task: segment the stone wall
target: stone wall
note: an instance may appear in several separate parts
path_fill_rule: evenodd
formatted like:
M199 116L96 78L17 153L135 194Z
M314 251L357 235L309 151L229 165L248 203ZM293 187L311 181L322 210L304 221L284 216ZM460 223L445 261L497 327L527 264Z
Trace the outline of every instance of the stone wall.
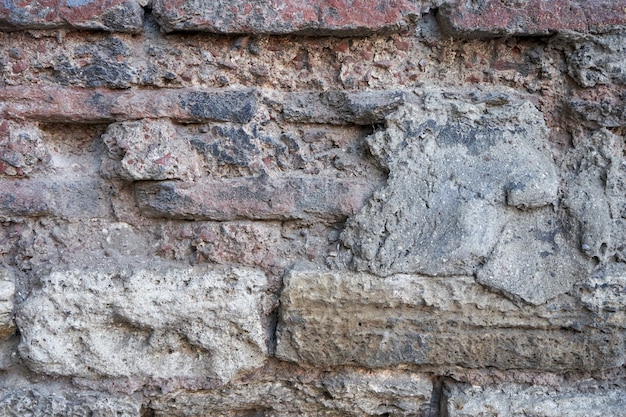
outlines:
M626 416L626 0L265 0L3 0L0 9L0 416L233 416L442 416Z

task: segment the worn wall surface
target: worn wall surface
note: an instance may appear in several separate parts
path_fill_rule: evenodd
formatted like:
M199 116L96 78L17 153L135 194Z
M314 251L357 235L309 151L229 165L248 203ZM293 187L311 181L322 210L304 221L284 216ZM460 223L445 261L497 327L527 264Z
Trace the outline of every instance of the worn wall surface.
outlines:
M233 416L448 416L626 416L626 1L622 0L70 0L3 0L0 9L0 416Z

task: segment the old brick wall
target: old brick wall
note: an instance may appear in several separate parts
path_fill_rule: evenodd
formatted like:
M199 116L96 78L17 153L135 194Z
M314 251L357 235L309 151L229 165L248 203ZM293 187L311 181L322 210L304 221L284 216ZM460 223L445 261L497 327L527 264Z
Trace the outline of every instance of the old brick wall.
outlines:
M442 416L626 416L626 1L622 0L172 0L2 0L0 8L0 416L235 416Z

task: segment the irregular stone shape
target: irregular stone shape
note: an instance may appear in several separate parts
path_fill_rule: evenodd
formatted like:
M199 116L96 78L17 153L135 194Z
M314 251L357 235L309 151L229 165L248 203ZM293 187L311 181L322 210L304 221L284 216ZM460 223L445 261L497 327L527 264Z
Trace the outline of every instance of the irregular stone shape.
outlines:
M503 105L494 105L482 100L472 100L468 97L450 98L439 92L427 92L420 105L407 105L387 118L387 129L370 136L368 140L371 152L390 171L386 186L376 192L363 209L349 220L341 236L342 241L354 254L352 266L358 270L367 270L383 276L399 272L444 275L473 273L492 250L504 225L518 210L506 211L506 205L524 209L544 206L556 201L559 181L554 163L545 145L546 128L540 113L530 103L509 101Z
M620 263L611 263L597 271L583 282L580 287L580 298L584 305L591 310L600 314L606 317L606 313L626 312L626 264ZM626 321L616 321L616 324L620 324L626 326ZM623 313L619 315L623 317Z
M400 91L362 92L348 93L341 91L328 91L322 93L310 92L287 94L282 104L284 119L290 122L307 123L354 124L369 125L381 123L392 112L405 102L405 94Z
M610 128L626 126L626 91L622 91L613 85L597 86L593 90L578 92L569 102L569 109L577 123L583 122L590 127L598 129L603 127Z
M14 334L15 330L15 324L13 318L14 311L15 283L12 275L8 269L0 267L0 339Z
M207 31L216 33L291 34L346 36L356 36L382 32L389 33L407 29L412 20L419 16L420 8L414 1L402 0L397 1L381 0L368 1L360 0L350 1L342 0L330 2L315 0L304 3L296 0L279 1L229 0L214 1L202 0L191 2L180 0L154 0L153 5L153 12L162 29L167 32L184 30L189 31Z
M17 86L0 88L0 116L50 122L104 122L134 120L149 118L169 118L178 122L226 121L240 123L247 123L255 116L258 105L258 93L254 90L217 90L171 89L132 91L113 91L105 89L88 90L79 88L54 87L30 87Z
M263 323L269 302L266 296L267 278L254 270L234 269L182 268L175 265L151 263L148 267L145 263L128 266L91 266L54 272L43 278L41 289L35 290L19 308L17 323L21 333L20 354L33 371L47 374L91 378L108 377L157 378L213 378L223 382L229 380L239 373L261 367L267 356L267 336Z
M578 244L587 256L603 261L617 259L626 262L626 160L624 156L626 149L625 139L605 129L601 129L589 137L585 137L575 144L575 148L568 156L577 167L577 171L570 175L565 192L564 205L578 224L580 231Z
M124 0L49 0L43 1L21 0L5 0L0 6L0 30L47 29L69 28L138 33L143 30L143 9L144 1Z
M47 216L54 216L69 219L75 219L105 217L111 213L110 200L110 188L101 181L85 179L79 180L49 178L47 179L22 179L18 180L10 179L0 180L0 218L9 219L24 216L34 217Z
M10 121L0 119L0 175L15 176L22 176L27 175L40 166L44 165L50 161L50 156L41 138L41 133L37 126L30 124L25 124L19 125Z
M221 221L243 219L271 220L304 219L312 220L321 218L341 220L355 213L362 207L375 185L359 181L318 177L292 177L282 178L260 177L246 177L189 183L173 182L147 183L138 183L135 187L138 205L144 214L153 217L161 217L177 219L210 220L217 220Z
M335 271L293 270L286 276L279 315L276 355L280 359L316 366L362 366L370 368L391 367L408 364L437 366L440 370L458 366L468 368L525 369L553 371L606 369L621 366L624 362L624 338L619 328L596 328L597 320L592 314L580 310L575 301L521 309L509 300L486 290L469 277L430 278L411 275L398 275L382 278L366 274Z
M577 42L573 45L572 50L566 49L566 58L568 66L568 73L581 87L593 87L597 85L604 85L614 83L624 85L626 84L626 71L622 71L626 64L626 34L621 33L613 35L607 35L582 42Z
M593 2L576 0L515 0L505 2L501 0L457 0L445 3L439 8L438 19L444 32L457 37L486 38L505 36L544 36L559 31L575 31L599 33L620 29L626 26L625 0L598 0Z
M477 282L499 290L512 297L519 297L528 303L539 305L560 294L570 291L576 282L585 278L594 265L570 242L574 240L565 226L554 214L553 209L547 209L518 216L506 225L494 250L488 257L486 263L477 272Z
M328 372L311 379L275 376L272 380L252 381L217 390L190 392L178 392L170 394L151 402L150 406L156 416L195 416L218 415L228 417L239 417L256 415L297 416L376 416L387 415L413 417L426 417L430 408L430 399L433 386L431 380L423 375L408 372L386 370L373 372L363 371Z
M12 416L35 417L39 416L54 417L84 416L103 417L113 416L124 417L141 417L141 403L131 398L87 391L75 392L46 392L35 389L19 389L5 389L0 391L0 414L6 416Z
M531 386L508 383L486 386L469 386L464 384L446 383L444 390L443 412L450 417L471 417L482 416L505 417L523 417L527 416L546 417L586 417L621 416L626 408L626 399L623 386L604 386L598 383L585 382L555 387L536 385Z
M106 177L117 177L128 180L147 180L184 179L191 180L201 175L202 158L190 145L189 141L177 134L175 127L170 121L165 119L151 120L144 119L139 121L115 123L110 125L102 136L102 140L106 145L109 158L103 159L100 172Z

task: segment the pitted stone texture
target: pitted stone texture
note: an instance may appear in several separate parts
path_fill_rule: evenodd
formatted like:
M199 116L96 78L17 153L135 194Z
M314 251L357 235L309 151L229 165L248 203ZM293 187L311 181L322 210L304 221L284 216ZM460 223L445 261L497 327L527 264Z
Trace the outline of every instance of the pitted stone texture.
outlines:
M576 165L576 171L569 174L564 201L565 206L577 222L580 228L578 245L588 256L605 262L614 258L626 263L626 156L626 143L624 138L616 135L605 129L601 129L590 136L586 136L575 142L575 149L570 152L570 158Z
M594 129L603 128L613 128L626 126L626 91L614 85L602 85L588 90L584 90L575 94L573 98L568 102L569 109L573 116L574 123L583 123L587 126Z
M548 35L558 31L574 31L600 33L621 29L626 26L626 15L624 11L626 0L598 0L594 1L576 0L514 0L510 1L494 0L454 0L444 4L439 10L438 17L444 31L458 37L486 38L504 36Z
M14 313L15 284L13 275L10 270L2 267L0 267L0 338L12 335L15 331L15 325L13 317Z
M102 417L114 416L121 417L141 417L141 403L131 398L87 391L75 392L45 392L34 389L5 389L0 391L0 414L4 416L37 417L41 416L52 417L79 417L83 416Z
M450 417L476 417L480 416L501 417L523 417L527 416L542 417L590 417L623 416L626 409L626 396L624 396L624 387L586 381L581 383L555 387L537 385L531 386L510 383L480 387L453 383L445 385L443 413Z
M556 202L559 181L554 163L546 146L546 128L540 112L528 102L511 101L505 96L474 98L459 95L449 98L447 93L427 92L419 105L407 105L387 118L387 129L370 136L368 141L372 154L390 170L386 186L376 192L365 207L349 220L341 238L353 254L352 266L358 270L367 270L383 276L395 273L419 273L432 275L472 274L493 249L505 224L513 219L517 210L507 210L506 205L521 209L537 208Z
M325 416L330 417L353 416L357 417L366 416L426 417L430 408L430 399L433 385L430 379L423 375L400 371L386 370L382 371L362 371L326 372L313 378L307 378L295 376L288 378L277 376L271 381L251 381L245 384L235 384L230 387L210 391L180 392L169 394L152 402L150 406L157 417L197 417L209 415L218 415L226 417L239 417L260 415L267 416Z
M154 217L161 217L177 219L214 220L222 221L244 219L271 220L304 219L302 220L329 219L342 220L358 211L372 192L374 185L362 181L308 176L279 178L265 177L249 177L186 183L179 182L139 183L135 186L138 205L144 214Z
M169 120L163 119L153 120L145 119L140 121L115 123L109 126L102 138L107 147L108 158L103 159L101 173L106 177L118 177L128 180L159 180L172 179L191 180L201 175L202 158L192 147L189 141L177 134L175 127Z
M290 122L311 123L349 124L371 125L383 122L387 116L405 102L405 93L400 91L362 92L348 93L340 91L328 91L321 93L313 92L295 93L286 95L283 104L283 113L285 120Z
M580 284L580 294L581 300L586 307L606 318L611 316L611 321L626 328L626 264L620 263L611 263L600 269L593 274Z
M626 65L626 34L622 33L619 34L602 36L576 43L572 46L565 49L567 52L566 57L568 65L568 74L575 79L578 84L583 87L593 87L597 85L605 85L613 83L617 84L626 85L626 73L623 69Z
M50 160L50 155L42 139L42 133L36 125L32 124L19 124L9 121L0 119L0 175L5 176L26 176L35 170L47 164Z
M266 292L266 276L253 270L233 269L182 268L175 265L153 263L149 266L138 264L130 266L94 266L54 272L42 278L42 288L34 291L20 307L17 318L22 337L19 349L22 357L33 371L48 374L89 378L108 377L159 378L211 378L226 382L239 373L260 367L264 363L267 353L267 337L263 323L270 302Z
M539 305L560 294L570 291L575 283L585 278L595 265L581 253L577 246L571 244L575 239L567 226L554 215L553 209L548 208L543 210L517 216L506 225L494 250L489 255L483 267L479 269L476 276L478 281L482 284L501 291L514 298L518 297L529 303Z
M47 29L69 28L139 33L143 28L143 17L144 13L142 7L146 2L142 0L50 0L42 1L20 0L5 0L0 6L0 30Z
M409 275L398 275L382 278L370 275L336 271L294 270L287 275L282 295L277 336L277 358L317 366L357 365L370 368L393 367L405 364L436 366L440 370L458 366L467 368L526 369L560 372L570 370L597 370L621 366L624 362L624 339L619 327L597 328L598 323L596 315L580 310L577 300L564 297L545 306L520 308L508 299L486 290L469 277L432 278Z
M280 1L276 0L265 1L251 0L223 0L219 1L207 0L188 1L180 0L154 0L153 5L153 12L162 29L167 32L184 30L191 31L207 31L216 33L287 34L325 35L342 36L366 35L379 32L395 32L409 28L410 22L419 16L420 8L415 1L405 0L392 1L386 0L376 0L372 1L358 0L349 1L343 0L329 2L317 0L306 2L295 0Z

